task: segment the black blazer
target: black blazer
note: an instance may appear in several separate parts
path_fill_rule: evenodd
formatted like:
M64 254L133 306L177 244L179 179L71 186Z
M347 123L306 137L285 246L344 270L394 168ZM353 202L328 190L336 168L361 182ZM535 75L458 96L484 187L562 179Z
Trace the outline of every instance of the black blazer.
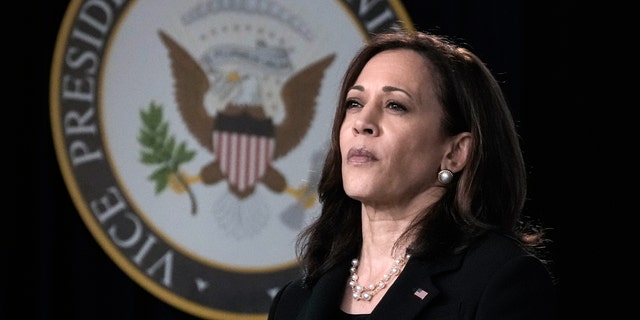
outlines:
M483 239L480 243L463 254L450 257L431 263L412 257L406 266L370 315L370 320L381 319L387 320L422 319L485 319L489 320L510 319L555 319L557 297L551 276L541 261L522 250L514 240L504 236L492 233ZM340 306L349 275L350 261L345 261L342 265L335 267L320 278L316 285L311 288L302 288L301 279L292 281L284 286L275 297L268 315L269 320L317 319L326 320L337 319Z

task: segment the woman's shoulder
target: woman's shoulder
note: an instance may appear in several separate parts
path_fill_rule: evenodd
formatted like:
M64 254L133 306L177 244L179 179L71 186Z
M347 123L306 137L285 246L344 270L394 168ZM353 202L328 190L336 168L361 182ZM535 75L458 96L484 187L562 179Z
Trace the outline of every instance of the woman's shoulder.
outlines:
M304 282L302 277L299 277L288 282L283 285L278 291L278 292L273 300L278 300L285 296L301 296L306 294L309 290L305 288Z
M269 312L268 319L293 319L310 295L310 291L303 285L303 278L299 278L290 281L282 286L274 297Z
M520 242L513 236L503 233L495 231L490 231L477 238L477 240L474 246L479 250L485 250L496 251L490 248L499 249L497 253L513 254L517 255L522 254L527 254L528 252L524 248Z
M488 254L492 256L492 259L501 258L508 259L520 256L531 256L533 255L532 251L528 250L523 244L514 237L500 232L491 231L476 239L475 243L470 246L469 253L480 252L485 256Z
M557 292L554 283L554 278L545 261L524 247L517 239L498 233L489 233L464 255L462 265L459 271L460 278L456 280L464 284L469 292L475 291L475 296L480 297L484 296L496 301L504 301L504 304L520 305L523 309L529 310L531 315L538 314L547 316L551 313L555 312ZM545 318L532 316L532 318Z
M490 232L477 239L476 243L471 246L465 254L464 260L463 264L474 269L497 270L506 267L520 267L537 269L543 273L549 272L545 266L545 261L535 255L533 251L529 250L516 239L508 235L496 232Z

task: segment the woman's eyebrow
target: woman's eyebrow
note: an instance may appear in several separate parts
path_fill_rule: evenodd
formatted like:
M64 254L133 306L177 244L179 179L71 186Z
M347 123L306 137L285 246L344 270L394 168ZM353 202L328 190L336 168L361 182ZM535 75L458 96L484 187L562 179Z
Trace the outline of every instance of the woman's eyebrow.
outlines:
M413 98L411 94L408 92L402 89L392 86L384 86L383 88L383 92L391 92L398 91L402 92L408 96L408 97ZM360 85L354 85L348 90L351 90L364 91L364 87Z
M398 91L402 92L408 96L408 97L413 98L411 94L403 89L392 86L384 86L383 88L383 92L389 92Z

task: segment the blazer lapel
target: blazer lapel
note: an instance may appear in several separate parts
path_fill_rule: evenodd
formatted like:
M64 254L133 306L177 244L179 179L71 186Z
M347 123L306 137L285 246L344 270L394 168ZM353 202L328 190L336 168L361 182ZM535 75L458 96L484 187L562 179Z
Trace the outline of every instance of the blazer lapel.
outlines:
M416 259L411 259L373 311L369 320L384 319L412 319L438 295L440 291L433 283L432 278L439 273L458 268L462 260L462 256L455 256L455 257L434 263L428 263L422 260Z

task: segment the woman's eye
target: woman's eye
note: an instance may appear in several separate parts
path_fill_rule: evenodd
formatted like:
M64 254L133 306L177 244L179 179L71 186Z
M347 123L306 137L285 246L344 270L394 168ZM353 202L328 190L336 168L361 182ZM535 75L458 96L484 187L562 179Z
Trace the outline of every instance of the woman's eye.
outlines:
M346 108L348 109L357 108L361 107L360 103L354 100L347 100L346 103Z
M405 111L408 109L403 105L398 103L392 102L391 102L387 104L387 108L392 109L390 110L401 111Z

